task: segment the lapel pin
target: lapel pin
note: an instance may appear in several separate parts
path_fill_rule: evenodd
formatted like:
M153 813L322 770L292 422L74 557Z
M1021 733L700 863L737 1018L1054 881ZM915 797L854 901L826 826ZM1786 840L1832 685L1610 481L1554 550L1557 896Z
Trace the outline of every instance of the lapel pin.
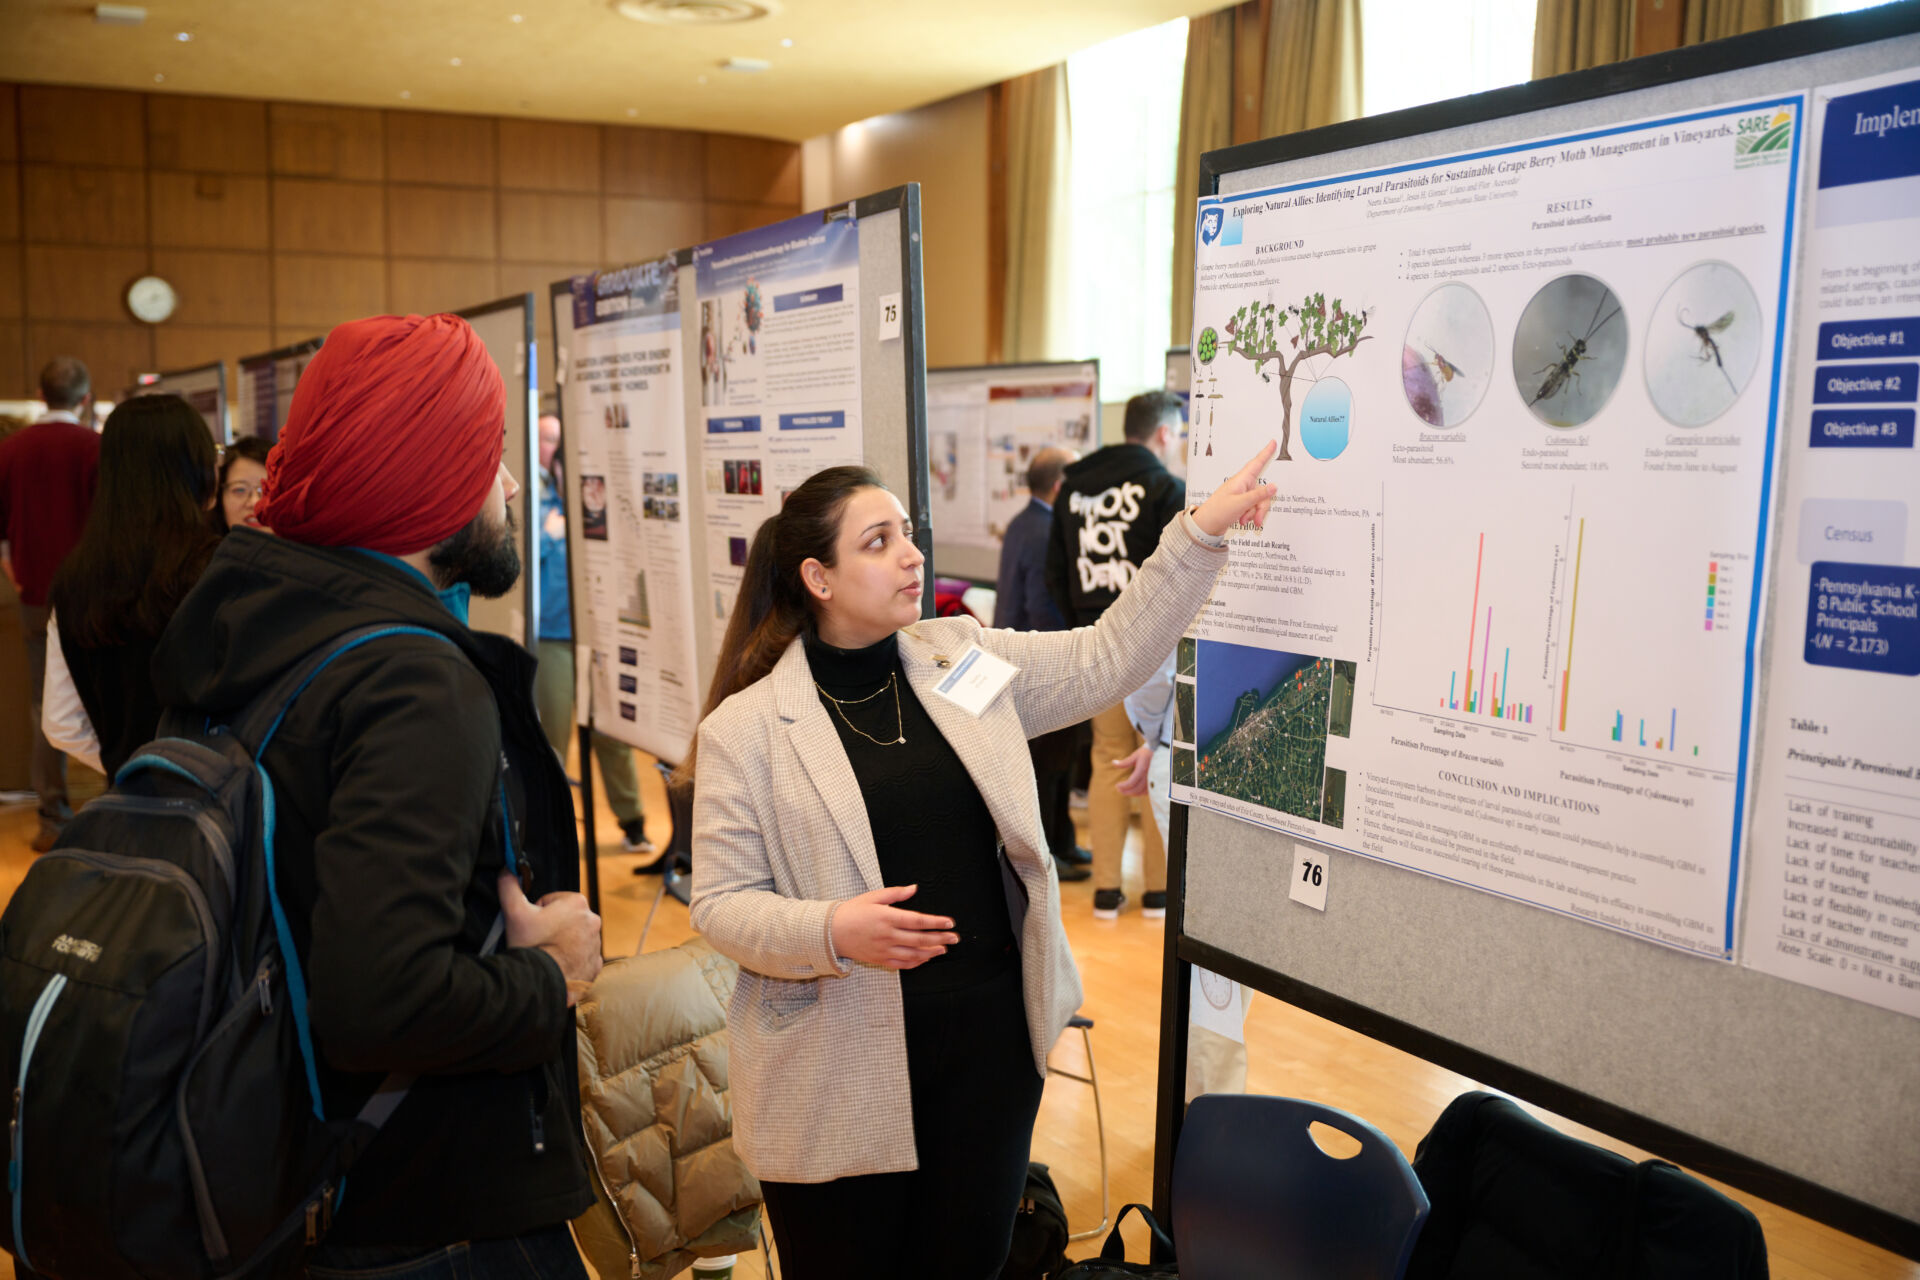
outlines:
M936 654L932 656L935 665L944 669L950 666L950 660L946 655Z

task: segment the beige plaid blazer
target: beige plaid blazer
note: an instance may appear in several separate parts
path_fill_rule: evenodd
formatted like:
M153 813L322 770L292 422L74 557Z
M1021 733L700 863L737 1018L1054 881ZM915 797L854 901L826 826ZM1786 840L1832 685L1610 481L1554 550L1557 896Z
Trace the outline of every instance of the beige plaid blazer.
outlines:
M839 901L884 886L864 802L833 723L819 701L801 641L794 641L769 675L725 701L700 725L693 823L692 923L715 947L743 967L728 1011L734 1146L757 1178L799 1182L916 1169L900 982L896 971L855 964L833 954L831 916ZM1153 674L1201 608L1228 555L1183 513L1098 625L1052 633L983 629L971 618L925 620L901 632L899 651L908 682L977 785L1003 840L1010 912L1021 952L1026 1012L1036 1070L1045 1075L1047 1053L1081 1001L1081 983L1061 924L1058 883L1043 831L1027 739L1081 721L1117 703ZM978 719L930 690L973 641L1020 669L1011 684Z

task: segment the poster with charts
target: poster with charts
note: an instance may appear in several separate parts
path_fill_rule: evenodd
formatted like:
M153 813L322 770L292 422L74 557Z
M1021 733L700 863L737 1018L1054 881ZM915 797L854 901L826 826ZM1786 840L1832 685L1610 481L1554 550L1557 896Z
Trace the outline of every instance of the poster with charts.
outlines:
M700 404L700 480L704 485L710 574L700 607L711 609L715 627L723 627L737 598L751 542L761 523L779 510L785 495L821 468L863 463L864 441L861 413L858 225L847 205L695 246Z
M576 649L591 649L587 678L595 729L673 763L683 759L698 718L700 690L694 643L689 517L685 502L687 466L678 267L671 257L572 279L573 347L561 381L569 484L578 485L581 528L572 543L580 562L571 566Z
M1176 796L1261 824L1710 958L1732 959L1770 493L1805 105L1792 94L1203 200L1197 210L1189 487L1197 501L1271 437L1281 446L1266 475L1280 491L1265 531L1235 537L1227 571L1179 657Z
M1794 397L1783 423L1786 468L1765 723L1763 727L1743 958L1753 968L1913 1016L1920 1016L1920 748L1920 531L1911 514L1920 489L1915 422L1920 385L1920 79L1910 73L1816 90L1811 125L1818 146L1804 243Z

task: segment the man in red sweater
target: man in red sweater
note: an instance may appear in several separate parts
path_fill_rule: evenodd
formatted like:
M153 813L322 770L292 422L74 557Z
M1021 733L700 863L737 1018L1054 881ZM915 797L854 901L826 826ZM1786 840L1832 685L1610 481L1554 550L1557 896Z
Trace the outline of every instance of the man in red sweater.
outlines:
M65 756L48 742L40 724L46 653L49 587L61 562L79 540L95 495L100 439L87 423L92 405L89 371L80 360L58 356L40 371L40 391L49 411L34 424L0 442L0 536L7 542L12 575L19 594L21 623L27 646L32 743L30 781L38 797L40 830L32 845L36 851L49 850L72 812L67 801Z

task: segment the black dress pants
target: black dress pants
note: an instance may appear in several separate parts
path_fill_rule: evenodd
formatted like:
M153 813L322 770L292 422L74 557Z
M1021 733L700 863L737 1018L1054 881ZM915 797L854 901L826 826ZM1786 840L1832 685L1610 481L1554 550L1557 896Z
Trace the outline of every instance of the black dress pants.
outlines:
M1034 1068L1017 961L1001 975L962 990L908 995L905 1006L905 1032L918 1169L910 1172L862 1175L814 1184L762 1181L783 1280L994 1280L1004 1263L1022 1193L1043 1082Z
M1070 797L1076 764L1086 758L1087 750L1081 743L1081 726L1076 724L1030 740L1028 744L1036 778L1043 831L1049 845L1049 852L1056 857L1070 857L1077 844L1077 836L1071 816Z

